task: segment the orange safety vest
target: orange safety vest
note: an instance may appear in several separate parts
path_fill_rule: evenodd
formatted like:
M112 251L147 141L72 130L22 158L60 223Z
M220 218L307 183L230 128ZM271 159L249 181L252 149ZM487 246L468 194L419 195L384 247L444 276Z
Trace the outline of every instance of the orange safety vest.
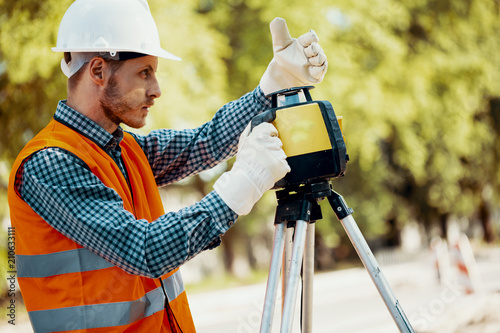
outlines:
M126 132L121 143L122 156L129 178L128 182L113 159L93 141L53 119L40 133L27 144L16 159L9 180L8 197L12 226L15 230L16 244L16 263L18 280L26 307L35 332L87 332L91 333L110 332L178 332L189 333L195 330L181 276L178 269L163 276L159 280L129 274L76 243L53 228L34 212L28 204L21 199L15 188L15 179L22 174L22 164L34 153L47 147L58 147L74 154L87 164L88 168L107 186L116 190L123 201L124 209L134 214L137 219L147 219L150 223L165 213L152 171L145 154L132 136Z

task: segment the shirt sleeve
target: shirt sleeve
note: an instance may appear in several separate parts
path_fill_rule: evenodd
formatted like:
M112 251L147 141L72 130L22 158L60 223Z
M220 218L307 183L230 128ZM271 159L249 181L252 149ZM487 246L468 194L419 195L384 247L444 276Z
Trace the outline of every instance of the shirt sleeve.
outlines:
M192 175L211 168L236 154L239 137L252 118L259 113L272 107L270 99L265 97L261 89L257 87L254 91L248 93L239 99L226 104L216 112L212 120L197 128L184 130L171 130L167 129L155 130L144 136L132 134L144 151L152 168L158 186L162 186L182 179Z
M178 211L166 214L151 223L145 220L136 220L133 214L123 208L123 201L115 190L107 187L90 171L84 162L72 154L60 148L47 148L36 153L25 162L20 189L23 200L49 224L64 235L115 265L132 274L156 278L178 267L204 250L214 247L220 243L220 236L224 234L234 222L237 216L214 191L209 194L198 203Z

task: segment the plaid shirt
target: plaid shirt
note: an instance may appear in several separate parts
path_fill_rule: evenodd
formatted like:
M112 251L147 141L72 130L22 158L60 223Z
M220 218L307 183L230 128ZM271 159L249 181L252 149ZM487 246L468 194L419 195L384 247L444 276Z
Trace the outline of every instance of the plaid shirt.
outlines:
M114 190L107 187L88 169L82 160L60 148L48 148L35 153L24 165L23 176L17 185L24 201L51 226L74 241L129 273L151 277L157 277L178 267L204 250L213 248L220 244L220 238L236 220L237 216L223 201L214 190L198 203L175 212L167 213L151 223L144 220L138 220L129 212L123 209L123 201ZM216 113L212 120L197 128L178 131L169 129L155 130L144 136L132 134L147 156L158 186L163 186L210 168L236 154L238 137L252 117L271 106L259 87L237 100L225 105ZM126 175L121 159L120 141L123 137L123 130L119 127L112 135L86 117L66 105L65 101L60 100L54 118L92 139L110 154Z

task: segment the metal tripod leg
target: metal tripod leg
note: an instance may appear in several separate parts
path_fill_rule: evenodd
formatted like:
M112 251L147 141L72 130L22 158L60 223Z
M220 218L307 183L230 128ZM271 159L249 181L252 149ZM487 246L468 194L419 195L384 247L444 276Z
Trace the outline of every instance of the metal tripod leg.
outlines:
M292 254L294 234L294 228L288 226L285 231L285 239L283 259L283 264L281 278L282 285L281 298L281 314L283 317L283 313L285 298L285 296L290 268L292 258Z
M415 333L403 310L390 287L366 241L352 216L352 210L346 204L342 197L338 194L332 191L332 195L328 197L330 203L339 220L340 220L357 253L371 277L386 305L401 333Z
M308 221L296 221L294 237L288 274L282 273L286 278L284 293L284 298L282 308L281 332L291 332L294 312L299 285L303 257L306 244L306 238ZM281 223L276 225L275 235L271 263L267 285L262 319L260 333L267 333L271 331L275 305L277 288L280 270L284 252L286 253L284 247L285 231L286 223Z
M314 258L315 254L314 250L315 246L315 223L309 223L307 229L306 243L305 247L303 269L302 303L302 333L312 333L313 300L313 289L314 267Z
M268 279L267 283L265 299L260 331L262 333L270 332L272 324L276 299L276 295L283 256L283 250L286 223L280 223L275 225L275 231L272 255Z
M295 305L300 279L300 273L302 265L305 244L306 234L308 222L303 220L296 221L296 222L292 255L286 288L280 333L286 333L291 332Z

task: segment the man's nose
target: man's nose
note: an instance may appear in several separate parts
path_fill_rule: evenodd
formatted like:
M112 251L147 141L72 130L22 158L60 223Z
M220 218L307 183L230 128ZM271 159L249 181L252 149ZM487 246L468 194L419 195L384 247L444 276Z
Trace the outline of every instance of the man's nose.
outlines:
M149 88L147 92L147 96L153 98L159 98L161 95L161 91L160 87L156 78L154 78L154 80Z

